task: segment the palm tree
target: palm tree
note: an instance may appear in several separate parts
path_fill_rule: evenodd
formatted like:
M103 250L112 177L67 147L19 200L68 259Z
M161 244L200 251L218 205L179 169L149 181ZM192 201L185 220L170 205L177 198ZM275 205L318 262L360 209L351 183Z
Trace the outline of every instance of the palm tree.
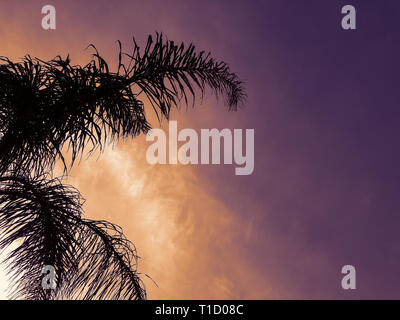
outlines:
M0 57L0 231L0 248L15 247L5 260L13 282L11 298L41 299L146 299L145 289L136 269L137 257L135 247L126 239L118 226L104 221L92 221L83 217L82 208L83 200L79 192L71 186L63 185L61 179L53 178L52 172L57 161L62 160L65 175L86 150L90 154L97 150L101 152L108 143L146 133L151 128L146 118L143 97L149 101L159 120L164 117L168 119L172 107L178 107L181 100L188 106L190 100L194 106L197 93L203 94L208 86L216 96L224 96L229 110L235 110L245 99L242 83L225 62L217 62L210 55L203 52L197 53L192 43L187 47L164 39L163 34L157 34L155 39L149 35L146 47L142 51L133 38L134 46L132 53L124 53L119 42L118 66L116 72L112 72L95 47L92 60L86 66L72 65L69 56L64 59L59 56L52 60L45 61L27 56L20 62L16 63L5 57ZM52 265L56 272L56 290L44 289L41 283L43 265ZM72 157L68 164L63 155L65 146L71 151Z

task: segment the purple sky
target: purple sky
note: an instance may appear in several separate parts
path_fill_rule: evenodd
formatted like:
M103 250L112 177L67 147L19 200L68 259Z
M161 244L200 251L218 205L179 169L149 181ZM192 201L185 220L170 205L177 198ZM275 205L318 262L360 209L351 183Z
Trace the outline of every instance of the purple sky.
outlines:
M398 89L400 48L397 39L400 29L400 3L393 1L350 1L357 8L357 31L343 31L340 26L340 8L349 1L256 1L251 4L233 0L228 7L221 4L222 23L229 25L230 31L225 44L223 35L214 41L224 47L224 56L247 82L249 98L246 110L242 112L242 126L256 129L256 168L253 176L240 178L231 176L228 172L213 172L215 192L246 219L256 215L257 227L256 242L247 248L255 267L267 273L274 286L289 290L281 296L291 298L400 298L400 235L399 231L400 221L399 172L400 154L398 146L400 113L398 104L400 93ZM345 291L340 288L341 267L346 264L355 265L357 272L357 291ZM207 7L201 10L195 22L206 18Z

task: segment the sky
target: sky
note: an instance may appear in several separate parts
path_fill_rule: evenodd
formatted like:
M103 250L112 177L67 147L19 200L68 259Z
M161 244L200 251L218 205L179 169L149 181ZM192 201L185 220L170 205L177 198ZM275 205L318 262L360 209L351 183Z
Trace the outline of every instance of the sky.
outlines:
M87 217L108 220L121 226L139 252L139 272L149 275L154 281L144 277L149 299L371 299L400 298L400 234L398 230L400 223L400 154L398 146L400 111L398 107L399 92L400 47L398 42L400 6L398 1L283 0L245 1L84 1L22 1L0 0L0 55L18 60L26 54L46 59L69 54L74 64L89 62L91 51L85 47L93 42L103 55L115 63L117 57L117 40L121 40L127 50L131 49L133 35L143 45L148 35L159 31L175 42L194 43L198 50L210 51L215 58L227 62L245 83L248 98L243 109L228 113L222 102L208 96L193 109L174 111L171 118L178 121L178 128L255 129L255 170L251 176L236 176L232 165L149 165L145 155L149 143L144 137L123 141L100 156L83 161L72 170L68 182L79 189L86 200L84 208ZM350 3L356 7L357 30L341 29L341 7ZM41 7L50 3L56 7L56 30L45 31L41 27ZM357 290L343 290L341 285L343 265L352 265L356 268ZM4 272L0 276L0 297L4 297L7 281ZM168 129L167 122L158 123L153 117L152 126Z

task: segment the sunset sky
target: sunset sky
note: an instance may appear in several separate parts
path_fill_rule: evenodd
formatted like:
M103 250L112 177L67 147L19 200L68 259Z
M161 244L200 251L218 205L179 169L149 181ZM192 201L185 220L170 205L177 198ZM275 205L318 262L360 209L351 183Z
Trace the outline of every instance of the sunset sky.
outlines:
M209 1L166 0L130 1L23 1L0 0L0 55L16 60L27 54L44 59L70 54L73 64L88 63L92 51L87 46L92 43L115 65L118 51L117 40L121 40L126 51L130 50L133 36L144 46L147 36L158 31L177 42L194 43L199 50L210 51L215 58L227 62L245 83L248 98L244 107L237 112L228 112L222 102L209 95L193 109L184 107L172 113L172 119L178 120L178 128L255 129L255 170L251 176L235 176L234 165L149 165L146 160L146 150L150 143L144 137L123 141L100 156L84 160L71 171L68 182L79 189L86 201L84 208L87 217L107 220L121 226L127 237L135 244L140 257L138 269L143 274L148 274L154 281L144 278L149 299L311 299L400 298L400 154L399 150L400 118L399 98L400 48L398 36L400 31L400 2L319 0ZM341 30L341 7L350 2L357 8L357 30ZM47 4L55 5L57 15L57 30L46 31L41 28L41 7ZM357 290L341 289L341 267L348 264L355 266L357 273ZM0 272L0 297L4 298L7 285L6 274ZM168 122L159 123L153 118L152 125L168 130Z

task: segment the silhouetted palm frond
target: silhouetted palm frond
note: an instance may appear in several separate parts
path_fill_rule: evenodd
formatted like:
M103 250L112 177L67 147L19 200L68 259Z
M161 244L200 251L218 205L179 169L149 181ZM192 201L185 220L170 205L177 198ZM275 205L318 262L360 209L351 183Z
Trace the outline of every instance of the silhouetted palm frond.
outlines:
M54 122L54 100L50 90L46 86L49 82L46 74L47 70L36 59L26 56L23 62L15 63L7 58L1 58L0 73L0 173L2 174L12 167L13 171L31 171L40 172L48 167L52 167L57 156L62 158L61 147L64 141L56 132Z
M93 221L83 218L81 208L83 201L78 191L71 187L62 185L58 179L46 180L42 177L30 178L21 176L0 177L0 248L15 247L8 255L6 261L13 285L11 298L36 299L68 299L72 298L93 299L145 299L145 293L135 268L137 259L136 252L133 246L123 235L119 227L104 221ZM52 265L56 272L55 282L56 286L55 290L42 288L42 270L45 265Z
M216 95L224 94L229 109L234 110L245 97L241 82L224 62L217 62L204 52L196 53L194 46L175 45L173 41L166 41L158 33L155 40L150 36L143 53L134 40L134 48L131 54L124 53L120 47L117 72L111 72L108 63L101 57L96 48L93 60L84 66L73 66L68 56L65 60L59 57L47 62L26 56L22 62L15 63L6 58L0 58L0 174L12 168L14 172L32 171L39 174L53 167L55 162L59 157L63 162L62 148L67 144L72 150L72 164L88 145L90 153L97 149L101 151L105 142L121 138L134 137L149 130L150 126L145 116L144 103L140 96L144 94L152 105L158 116L168 117L171 109L182 97L188 104L188 94L192 95L194 103L197 88L203 94L208 85Z
M168 117L172 107L177 106L177 102L182 96L187 104L188 102L187 90L191 94L194 102L196 87L203 95L206 85L210 87L216 96L222 95L226 97L225 101L230 110L236 110L237 106L246 98L241 82L236 74L232 73L226 63L215 61L210 54L203 51L196 53L193 43L186 47L183 43L177 45L172 41L165 41L162 34L157 34L156 39L149 37L143 53L142 53L134 38L134 49L132 54L122 54L128 58L128 63L122 63L123 58L120 54L118 73L122 72L123 76L128 78L128 82L135 84L146 94L156 111L160 110L163 116Z
M126 299L130 300L135 299L145 299L146 297L141 281L136 271L137 255L133 245L130 241L126 239L119 227L106 221L95 221L84 219L81 223L81 228L77 240L82 249L77 252L76 258L79 263L79 271L76 277L73 278L63 291L64 295L69 298L89 300L94 299ZM132 261L136 263L133 266Z

